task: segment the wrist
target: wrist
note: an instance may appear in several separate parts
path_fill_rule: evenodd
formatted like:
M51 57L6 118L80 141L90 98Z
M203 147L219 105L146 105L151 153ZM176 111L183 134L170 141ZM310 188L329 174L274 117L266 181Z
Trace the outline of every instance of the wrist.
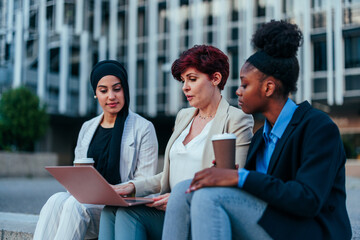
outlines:
M238 186L239 177L238 172L238 170L232 170L232 186Z

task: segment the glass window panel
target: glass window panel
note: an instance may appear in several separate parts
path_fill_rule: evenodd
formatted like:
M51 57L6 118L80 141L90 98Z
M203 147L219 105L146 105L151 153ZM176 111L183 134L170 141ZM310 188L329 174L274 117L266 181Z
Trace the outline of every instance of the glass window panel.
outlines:
M326 92L327 90L327 79L325 78L316 78L318 79L314 79L313 84L313 92L315 93L319 93Z
M327 58L326 41L324 40L322 41L317 41L313 43L313 50L314 52L313 57L314 57L313 61L314 67L313 65L314 71L323 71L327 70Z
M354 75L350 76L346 76L345 81L345 89L346 91L353 90L360 90L360 75Z
M349 36L344 38L345 50L345 68L349 68L360 67L360 36Z

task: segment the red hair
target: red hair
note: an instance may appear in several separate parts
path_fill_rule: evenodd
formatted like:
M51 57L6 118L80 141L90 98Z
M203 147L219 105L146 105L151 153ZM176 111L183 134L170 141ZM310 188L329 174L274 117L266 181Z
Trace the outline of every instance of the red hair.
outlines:
M213 46L207 45L196 45L182 53L178 59L174 61L171 68L172 74L176 80L181 81L181 75L188 67L193 67L199 71L208 75L210 79L212 78L214 73L219 72L222 76L221 81L218 86L220 90L223 90L229 75L229 63L228 58L222 51L217 48Z

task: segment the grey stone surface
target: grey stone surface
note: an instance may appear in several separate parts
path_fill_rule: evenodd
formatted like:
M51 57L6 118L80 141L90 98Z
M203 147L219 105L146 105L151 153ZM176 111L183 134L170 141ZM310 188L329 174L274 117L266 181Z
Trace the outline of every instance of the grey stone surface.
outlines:
M42 207L49 197L53 194L60 191L66 191L64 187L53 178L0 178L0 212L26 213L29 214L39 214Z
M360 178L348 177L347 177L346 181L347 201L346 200L347 205L347 209L349 214L351 225L352 225L353 237L352 239L360 240Z
M51 178L37 178L33 179L21 178L11 178L1 179L0 177L0 240L9 239L15 240L20 239L32 239L33 234L41 207L52 194L59 191L64 191L64 188L55 180ZM353 231L353 240L360 240L360 178L347 177L346 187L347 189L347 206Z
M57 154L53 153L14 153L4 152L0 151L0 177L50 177L50 174L43 168L46 166L53 166L58 164L58 158Z
M2 229L6 229L8 231L7 232L15 234L15 233L19 232L32 234L36 226L36 224L38 220L38 215L25 214L19 213L13 213L1 212L0 215L0 225Z

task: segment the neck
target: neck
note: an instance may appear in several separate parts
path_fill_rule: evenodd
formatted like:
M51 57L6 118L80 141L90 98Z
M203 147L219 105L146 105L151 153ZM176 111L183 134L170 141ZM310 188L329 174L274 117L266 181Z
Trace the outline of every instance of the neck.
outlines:
M115 122L117 115L118 114L113 115L115 114L106 114L104 113L103 119L101 123L101 126L105 128L110 128L114 127Z
M199 115L206 118L212 116L210 117L214 117L216 113L218 106L221 100L221 94L218 94L213 98L209 104L202 108L199 108L199 110L198 115Z
M288 98L282 98L280 99L273 99L269 101L266 111L262 113L266 118L272 127L273 127L284 106L285 105Z

